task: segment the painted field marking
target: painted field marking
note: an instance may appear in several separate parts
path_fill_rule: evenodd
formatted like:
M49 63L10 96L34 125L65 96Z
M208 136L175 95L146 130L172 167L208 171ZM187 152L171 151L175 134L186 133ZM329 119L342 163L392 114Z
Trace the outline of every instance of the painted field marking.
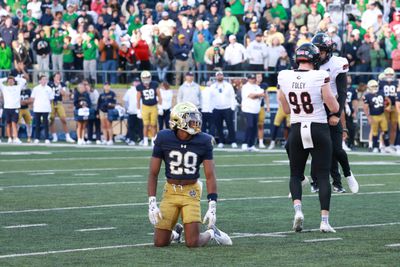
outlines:
M360 184L361 187L372 187L385 186L385 184Z
M33 173L29 173L28 175L35 176L50 175L54 175L56 173L52 172L37 172Z
M366 166L383 165L381 166L390 165L398 165L398 162L394 161L353 161L352 160L351 165L358 166ZM274 160L273 162L281 164L289 164L289 160ZM307 160L307 164L309 165L311 164L311 160Z
M120 176L116 176L116 178L136 178L143 177L143 175L118 175Z
M76 173L78 174L74 174L74 176L96 176L100 174L97 173Z
M79 186L90 186L105 185L109 185L128 184L143 184L148 182L146 181L128 181L124 182L103 182L83 183L74 183L54 184L44 184L28 185L24 185L6 186L2 186L3 189L7 189L24 188L31 188L50 187L60 187Z
M388 244L384 246L388 247L400 247L400 243L397 243L393 244Z
M149 204L146 202L142 203L131 203L109 204L98 205L86 206L78 206L55 208L31 209L22 210L6 211L0 211L0 214L14 214L23 213L44 212L57 211L72 210L85 209L106 208L123 207L142 206L146 206ZM254 197L230 198L224 199L222 198L218 201L232 201L255 200L280 199L288 199L287 195L285 196L276 196ZM332 196L339 197L353 196L368 195L394 194L400 194L400 191L383 191L381 192L363 192L355 194L344 194L340 193L332 194ZM303 195L303 197L318 197L318 194L313 194L311 195ZM202 202L209 201L204 199Z
M303 240L303 242L308 243L320 242L333 241L344 240L341 238L323 238L321 239L313 239Z
M10 229L23 228L38 227L43 227L48 225L46 224L24 224L20 225L6 226L2 227L5 229Z
M257 182L262 183L279 183L286 182L288 181L280 180L261 180Z
M92 251L107 250L112 249L116 249L136 247L152 246L154 243L141 243L139 244L133 244L119 245L98 247L94 247L73 249L59 250L38 252L24 253L14 254L0 255L0 259L21 257L38 256L42 256L55 254L70 253ZM400 222L394 222L390 223L375 224L363 225L353 225L347 226L335 227L335 229L347 229L362 228L369 227L369 228L385 226L399 225ZM260 236L275 237L280 235L295 234L293 231L285 231L283 232L259 233L250 234L252 235L250 237ZM231 236L231 238L245 238L250 236L244 235L242 236ZM310 232L319 231L319 227L318 229L311 229L307 231Z
M229 236L232 238L236 238L251 237L286 237L288 236L284 234L266 233L233 233Z
M0 155L13 155L17 156L22 155L51 155L52 153L53 152L39 151L25 151L13 152L9 151L11 152L0 152Z
M97 228L80 229L74 231L81 232L87 232L96 231L100 231L113 230L118 228L115 227L99 227Z

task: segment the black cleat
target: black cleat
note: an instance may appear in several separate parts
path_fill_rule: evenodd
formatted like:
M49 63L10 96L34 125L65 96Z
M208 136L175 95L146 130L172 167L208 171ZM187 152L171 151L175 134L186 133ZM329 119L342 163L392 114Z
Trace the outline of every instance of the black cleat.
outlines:
M173 239L173 241L178 242L176 243L181 243L183 230L184 229L182 225L179 223L177 223L174 228L174 230L178 235L178 237Z
M333 186L333 192L338 193L346 193L346 190L341 186Z

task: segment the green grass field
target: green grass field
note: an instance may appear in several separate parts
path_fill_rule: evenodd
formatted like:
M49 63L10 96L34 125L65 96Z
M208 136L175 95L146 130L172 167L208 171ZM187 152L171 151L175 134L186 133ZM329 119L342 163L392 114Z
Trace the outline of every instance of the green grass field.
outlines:
M292 230L293 209L288 197L288 165L286 155L281 151L270 153L215 152L218 181L219 200L217 210L217 225L232 236L233 247L223 247L212 243L207 247L196 249L187 249L184 244L173 244L167 248L155 248L151 245L153 229L148 220L146 182L150 151L130 148L15 146L0 145L0 266L212 266L400 266L400 218L399 214L400 188L400 156L350 154L352 169L361 186L359 194L332 194L330 223L337 230L337 234L323 234L318 231L320 219L317 195L310 193L309 187L305 188L304 196L305 232L296 234ZM164 178L163 172L159 184L159 201ZM206 210L206 202L202 202L203 216Z

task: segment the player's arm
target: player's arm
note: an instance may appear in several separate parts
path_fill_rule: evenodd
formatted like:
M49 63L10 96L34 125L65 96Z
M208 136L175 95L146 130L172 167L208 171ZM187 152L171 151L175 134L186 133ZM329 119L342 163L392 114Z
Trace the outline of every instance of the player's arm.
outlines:
M334 112L330 109L331 113L336 113L331 115L340 118L341 116L341 114L343 110L346 103L347 95L347 74L345 73L339 73L337 77L336 76L336 81L338 97L337 102L339 103L339 107L338 111Z
M282 91L280 90L278 90L278 97L280 104L281 105L283 110L286 114L290 114L290 108L289 104Z
M162 105L162 100L161 93L159 88L157 88L156 91L158 101L158 105Z
M157 205L156 196L157 187L158 175L161 167L162 159L154 156L151 158L148 179L148 195L149 207L148 214L151 224L155 225L158 223L159 219L162 219L162 215Z
M266 90L264 98L267 112L270 112L270 101L268 92Z
M363 99L364 103L363 104L363 110L365 114L366 118L367 117L369 124L371 124L371 119L372 119L370 115L369 103L368 102L366 97L364 95Z
M140 110L141 96L141 91L137 91L136 99L137 101L136 100L137 109Z
M353 99L351 105L352 103L353 113L353 118L357 118L359 104L359 100L357 99Z
M211 160L205 160L203 161L204 171L206 179L206 183L207 191L208 193L207 198L209 202L209 206L207 211L204 217L203 222L205 224L208 219L208 226L209 228L216 223L216 204L218 196L217 193L217 188L215 171L215 167L214 160L210 159Z
M321 91L322 93L322 97L324 102L327 106L331 113L338 113L339 109L339 104L332 92L330 87L329 83L325 83L322 87Z

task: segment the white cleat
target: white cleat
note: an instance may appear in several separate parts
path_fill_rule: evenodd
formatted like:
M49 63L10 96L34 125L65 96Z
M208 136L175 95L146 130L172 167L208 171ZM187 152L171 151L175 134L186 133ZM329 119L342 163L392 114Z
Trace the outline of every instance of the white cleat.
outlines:
M379 153L379 149L375 147L374 149L373 147L372 153Z
M268 150L271 150L275 148L275 141L271 141L270 146L269 144Z
M75 143L75 140L70 137L67 137L66 140L67 143Z
M111 140L107 142L108 147L109 146L113 145L113 141Z
M257 152L260 150L258 149L254 146L251 147L249 147L248 150L250 152Z
M128 146L134 146L137 144L133 141L130 141L128 144Z
M301 212L296 212L293 223L293 230L296 232L301 232L303 230L304 216L302 212L300 211Z
M222 143L220 143L216 146L219 148L223 148L224 146L224 144Z
M244 143L243 145L242 143L241 149L246 151L248 149L248 145Z
M331 227L329 223L323 222L321 222L320 227L320 231L324 233L330 233L328 232L335 233L337 232Z
M174 230L176 234L176 238L175 236L172 241L176 242L177 243L181 243L182 239L182 237L184 230L183 226L179 223L178 222L175 226L173 232Z
M351 150L347 145L345 141L342 142L342 147L344 151L348 152L352 151Z
M91 145L92 143L92 141L88 140L84 143L87 145Z
M352 193L358 193L359 189L359 185L352 172L351 171L351 175L347 177L346 176L347 182Z
M45 144L51 144L50 140L48 139L46 139L45 142Z
M35 139L34 142L34 144L39 144L39 139Z
M231 145L231 147L235 149L235 148L239 148L238 147L237 143L233 142Z
M102 142L100 140L96 140L96 145L102 145Z
M259 143L259 149L264 149L267 147L263 144L265 143Z
M382 151L386 153L393 154L391 153L395 153L395 149L393 147L389 146L385 147L384 147Z
M232 245L232 241L230 237L224 232L220 230L214 225L209 229L213 231L212 238L220 245Z
M8 142L8 144L12 144L13 142L12 138L8 138L7 144Z
M22 142L19 138L15 138L13 141L14 144L22 144Z

